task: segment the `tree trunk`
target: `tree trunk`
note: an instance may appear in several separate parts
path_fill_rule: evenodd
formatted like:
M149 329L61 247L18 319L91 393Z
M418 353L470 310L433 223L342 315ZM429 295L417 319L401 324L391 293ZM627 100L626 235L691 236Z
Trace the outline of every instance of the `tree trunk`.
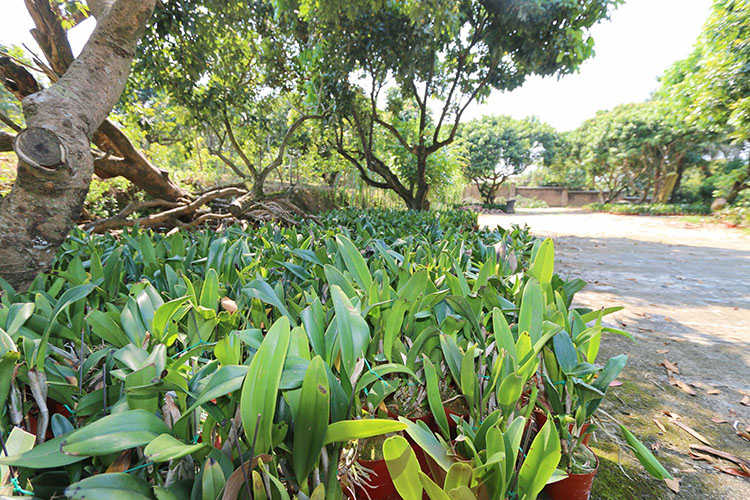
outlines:
M170 180L166 171L155 167L146 157L113 122L106 120L93 137L93 142L106 155L94 161L95 174L102 179L122 176L154 198L175 201L185 196L183 190ZM72 52L58 14L53 9L48 0L25 0L27 8L36 26L32 33L42 49L53 71L53 80L66 72L72 60ZM0 79L7 89L20 100L42 89L30 72L7 57L2 57L0 61ZM114 2L110 0L99 0L88 4L93 14L100 22Z
M22 102L27 128L16 138L14 148L18 157L18 175L11 192L0 205L0 275L17 289L25 289L38 272L47 270L57 251L78 218L94 171L94 163L90 148L91 138L119 99L127 79L137 43L154 8L155 0L117 0L99 22L81 54L70 66L64 75L49 88L24 98Z

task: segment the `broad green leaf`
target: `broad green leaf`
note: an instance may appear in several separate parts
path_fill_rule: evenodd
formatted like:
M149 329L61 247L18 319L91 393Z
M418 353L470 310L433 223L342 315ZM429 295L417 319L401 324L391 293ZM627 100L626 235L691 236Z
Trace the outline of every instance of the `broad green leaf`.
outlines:
M78 482L71 484L65 491L65 496L72 500L150 500L154 498L149 483L135 476L124 473L106 473L89 477Z
M550 284L554 270L554 245L551 238L546 238L539 247L531 267L528 272L532 276L542 285Z
M310 363L303 381L298 404L298 412L294 420L294 435L292 453L293 467L298 484L303 484L319 459L329 421L330 397L330 390L324 362L320 356L316 356Z
M446 448L437 438L433 432L427 427L425 423L421 421L413 422L400 416L398 420L406 426L406 431L411 439L415 441L417 445L421 447L438 465L446 471L451 467L452 462L448 455Z
M673 477L661 464L654 456L648 448L635 437L628 429L621 425L619 426L628 444L631 448L639 461L647 471L650 474L654 477L661 480L666 479L673 479Z
M202 496L202 500L215 500L218 498L226 483L226 478L219 462L212 457L208 457L202 469L201 488Z
M189 297L185 296L164 303L158 308L154 315L152 323L152 332L155 336L157 340L162 340L169 326L169 324L181 308L183 304L187 301Z
M366 262L359 251L349 239L342 235L336 235L336 242L340 253L348 270L353 276L355 280L362 290L368 291L372 283L372 278Z
M560 331L552 339L553 346L556 359L560 367L565 374L569 374L578 365L578 357L576 349L570 337L566 331Z
M72 456L64 454L60 450L60 446L66 436L61 436L45 442L24 453L7 457L0 455L0 464L35 469L57 468L75 463L87 458L84 456Z
M283 302L274 291L272 287L267 282L257 279L246 285L242 290L243 294L250 298L255 298L272 305L278 309L282 314L288 318L289 322L294 322L295 318L287 308Z
M407 500L422 500L423 488L419 479L420 465L410 445L406 439L401 436L392 436L385 440L383 444L383 454L389 474L395 487L402 499Z
M74 303L87 297L97 286L93 284L82 284L71 288L64 292L58 300L52 313L49 319L49 323L43 334L34 362L34 367L44 372L44 363L47 357L47 347L52 329L59 315Z
M338 335L341 351L341 361L347 375L351 375L357 359L363 356L370 340L370 330L366 321L354 307L341 288L336 285L331 285L331 295L334 305L336 322L338 327Z
M242 389L240 404L241 408L241 416L244 428L249 440L252 441L257 426L257 440L255 448L256 453L265 453L271 450L272 438L272 430L280 382L291 334L289 321L286 317L282 317L273 324L251 362Z
M441 488L428 476L420 470L419 473L419 478L424 490L427 494L431 500L452 500L445 491Z
M202 443L191 445L185 443L168 434L161 434L153 440L145 447L144 452L147 459L156 463L167 462L171 460L178 459L193 453L207 446L206 444Z
M344 442L356 439L362 439L399 431L406 429L407 425L405 423L393 420L383 419L362 419L358 420L347 420L336 422L329 424L325 436L324 445L336 442Z
M561 448L559 436L551 417L549 418L533 441L528 453L521 466L518 476L518 490L521 500L531 500L536 499L556 469L561 458Z
M104 417L73 432L65 437L60 446L60 450L65 454L77 456L101 456L145 445L159 435L171 433L165 423L154 414L142 409L137 409L111 415Z
M529 333L532 344L536 343L542 336L545 305L540 285L535 279L530 278L524 287L519 315L518 326L519 335L524 331Z
M438 375L435 367L426 355L423 355L423 364L426 381L426 386L428 402L430 409L441 432L447 440L450 436L450 431L448 419L440 395Z

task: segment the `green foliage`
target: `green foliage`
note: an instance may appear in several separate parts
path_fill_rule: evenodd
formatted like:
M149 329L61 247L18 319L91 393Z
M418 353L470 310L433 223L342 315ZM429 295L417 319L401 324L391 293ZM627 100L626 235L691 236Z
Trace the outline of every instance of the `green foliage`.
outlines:
M643 204L621 203L594 203L586 206L585 208L595 211L622 214L657 215L684 215L693 214L702 215L710 213L710 207L702 203L684 204Z
M467 123L461 127L460 136L467 145L469 160L464 169L464 176L475 183L486 204L493 204L497 190L508 177L522 174L530 165L540 162L549 162L554 156L557 133L551 127L533 118L522 120L518 120L505 116L485 116Z
M546 359L547 350L558 347L554 336L569 327L568 312L573 294L583 286L580 280L565 281L554 274L552 242L535 240L523 228L478 230L476 214L465 212L346 211L330 212L318 221L287 229L268 224L249 232L233 226L224 232L155 234L135 228L117 235L94 236L76 232L62 246L50 274L38 276L27 292L18 293L3 283L0 338L6 351L0 361L17 373L15 381L36 395L39 377L45 377L56 438L1 461L38 485L52 469L59 489L74 497L116 497L129 487L149 498L154 487L159 496L186 495L215 499L224 486L242 489L240 465L252 457L258 458L250 478L258 499L266 484L282 498L297 490L304 499L319 481L329 498L337 497L355 471L356 450L374 436L404 431L448 472L452 489L466 487L467 470L452 467L456 455L472 461L470 475L500 500L510 487L518 470L518 490L524 498L534 498L558 465L561 443L551 419L517 463L525 425L536 399L536 389L526 401L522 397ZM400 413L420 408L440 415L440 436L424 425L383 412L386 407ZM448 417L443 406L448 391L465 403L467 414ZM607 382L617 370L608 364L581 375ZM4 429L14 419L6 390L2 416ZM588 310L570 310L582 323L596 319ZM595 350L590 339L579 346L590 357ZM457 432L466 437L452 445L445 440ZM162 478L171 473L176 482L165 489ZM386 455L408 451L400 444ZM428 390L428 402L416 396Z

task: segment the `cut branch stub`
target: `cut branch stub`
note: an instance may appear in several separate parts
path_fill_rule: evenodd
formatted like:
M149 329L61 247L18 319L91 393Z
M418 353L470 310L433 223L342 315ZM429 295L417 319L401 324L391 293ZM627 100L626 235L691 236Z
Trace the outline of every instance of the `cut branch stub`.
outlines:
M253 202L257 201L257 196L251 191L237 198L229 205L228 210L233 216L238 217L247 211L253 203Z
M46 176L54 173L66 164L66 150L64 145L54 133L46 129L38 127L33 127L24 130L16 136L14 143L14 149L19 159L32 168L32 171L40 173Z

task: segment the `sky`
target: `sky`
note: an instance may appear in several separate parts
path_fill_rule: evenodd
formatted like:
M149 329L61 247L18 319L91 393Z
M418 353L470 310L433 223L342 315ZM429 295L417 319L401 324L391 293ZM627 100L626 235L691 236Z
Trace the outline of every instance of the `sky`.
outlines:
M561 79L530 77L522 87L507 93L494 92L484 103L470 105L464 116L464 120L487 114L506 114L518 118L534 115L560 130L572 130L598 110L609 109L621 103L643 101L658 87L658 78L674 61L684 58L690 53L710 10L711 0L627 0L612 15L610 20L601 23L592 29L595 45L596 55L583 64L578 73L566 76ZM0 19L0 43L24 43L38 51L29 30L33 25L22 0L1 0L4 4L3 15ZM70 39L75 52L80 50L93 27L93 20L87 20L71 32Z
M578 73L565 76L561 79L530 77L522 87L507 93L494 92L483 104L471 104L464 115L469 119L486 114L504 114L519 118L534 115L560 130L571 130L600 110L610 109L619 104L646 100L658 86L658 77L675 61L686 57L690 52L710 12L711 0L628 0L611 14L611 20L600 23L592 29L596 55L581 66Z

